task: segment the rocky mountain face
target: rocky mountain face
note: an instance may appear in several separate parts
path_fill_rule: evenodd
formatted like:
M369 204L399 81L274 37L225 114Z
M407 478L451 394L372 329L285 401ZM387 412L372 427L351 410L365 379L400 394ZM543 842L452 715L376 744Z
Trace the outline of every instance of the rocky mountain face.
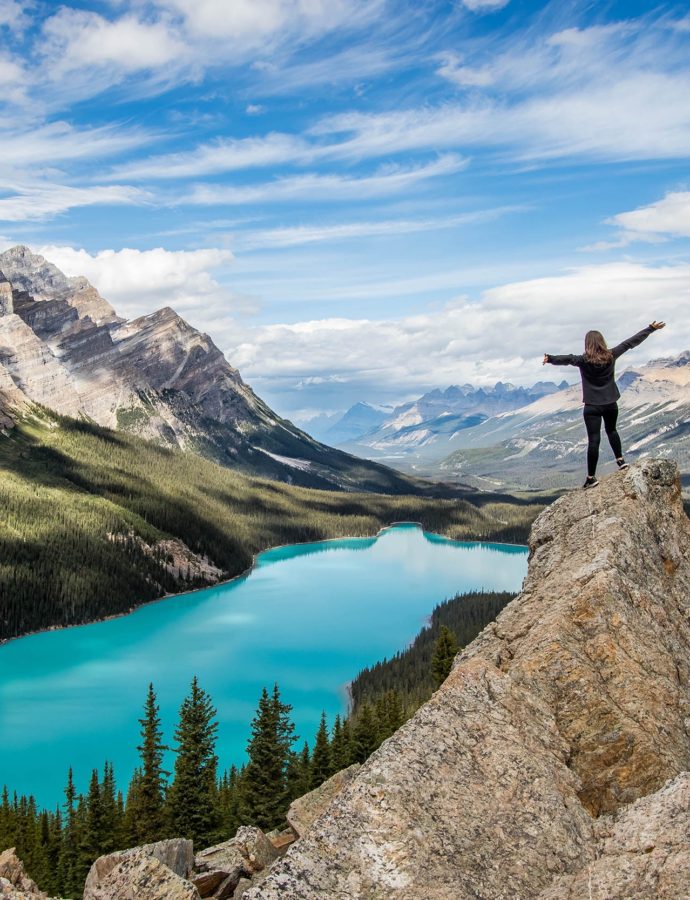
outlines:
M361 417L361 426L367 426L366 419L357 415L359 404L352 408L328 432L329 440L338 446L371 458L402 457L409 461L421 457L443 458L452 450L451 438L457 433L476 426L491 416L520 408L540 398L556 392L567 383L540 382L527 389L498 381L495 386L488 388L477 388L471 385L451 386L444 390L436 389L423 395L418 400L400 405L387 415L381 415L367 427L354 428Z
M678 469L669 461L651 460L603 480L598 489L567 494L542 513L531 532L529 571L521 594L457 659L448 679L425 706L374 753L261 884L246 892L247 900L422 897L434 900L533 898L674 898L686 895L690 875L690 524L681 504Z
M483 487L527 487L548 488L562 484L564 474L580 477L585 469L586 437L582 419L581 387L577 384L514 411L492 417L474 428L460 432L453 437L454 451L446 459L419 467L419 473L446 479L452 477ZM618 380L621 393L618 428L626 457L674 456L685 476L690 475L690 351L676 357L654 360L636 369L624 371ZM604 472L607 464L612 467L613 459L605 437L602 432L601 463Z
M308 427L309 433L321 440L336 446L356 439L381 425L391 414L394 408L377 406L366 402L358 402L341 415L324 416L310 422Z
M68 278L47 260L20 246L0 254L0 427L9 427L14 411L33 403L42 404L61 414L91 420L101 425L198 452L243 470L309 486L410 491L410 482L383 467L364 463L319 443L276 414L247 386L208 335L199 332L168 307L127 323L85 278Z

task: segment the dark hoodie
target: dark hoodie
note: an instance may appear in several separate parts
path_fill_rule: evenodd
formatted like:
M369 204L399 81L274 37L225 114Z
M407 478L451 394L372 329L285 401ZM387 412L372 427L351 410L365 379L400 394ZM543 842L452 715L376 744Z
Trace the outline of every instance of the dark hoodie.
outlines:
M611 350L613 358L610 363L602 364L595 364L588 361L584 355L546 355L547 362L556 365L570 365L577 366L580 370L583 392L583 403L591 405L604 405L616 402L621 396L615 381L615 361L624 353L642 343L654 330L650 325L633 336L623 341Z

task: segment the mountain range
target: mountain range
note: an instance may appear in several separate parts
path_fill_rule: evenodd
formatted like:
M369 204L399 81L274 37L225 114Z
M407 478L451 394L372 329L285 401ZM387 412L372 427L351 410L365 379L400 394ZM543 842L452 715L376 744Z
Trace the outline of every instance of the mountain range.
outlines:
M466 385L434 390L409 403L402 404L387 415L379 408L369 407L369 418L361 412L368 404L359 403L329 428L334 437L345 435L345 440L333 440L337 446L359 455L383 461L413 475L450 483L456 481L484 490L550 489L563 487L566 481L580 476L584 463L586 440L582 419L581 385L541 381L527 388L499 382L492 388L478 388ZM684 485L690 485L690 350L675 357L657 359L622 372L617 381L621 390L619 428L625 452L631 459L673 455L681 469ZM601 471L613 465L606 439L602 436ZM368 420L375 423L367 429Z
M586 437L582 419L581 386L577 384L542 398L521 408L492 417L475 427L457 433L452 440L456 449L444 458L416 465L412 470L442 479L457 478L464 482L491 489L528 487L547 488L563 484L564 476L579 476L584 469ZM651 360L646 365L624 371L618 380L621 392L618 428L626 455L630 460L651 457L673 457L679 465L685 485L690 482L690 351L676 357ZM603 471L613 466L613 457L602 433L601 467Z
M455 432L474 426L497 414L519 408L546 395L556 392L568 383L539 382L531 387L517 387L508 383L498 382L492 387L476 387L470 384L450 386L444 390L435 389L412 401L401 404L394 408L377 407L361 402L352 407L324 433L324 437L337 446L362 456L394 460L418 454L423 457L430 453L437 457L444 454L442 450Z
M361 460L319 442L276 413L252 391L207 334L199 332L168 306L130 321L125 321L84 277L66 277L55 265L21 245L0 254L0 427L8 428L20 412L38 403L56 412L195 452L246 472L311 487L370 490L409 493L420 489L411 479L376 463Z

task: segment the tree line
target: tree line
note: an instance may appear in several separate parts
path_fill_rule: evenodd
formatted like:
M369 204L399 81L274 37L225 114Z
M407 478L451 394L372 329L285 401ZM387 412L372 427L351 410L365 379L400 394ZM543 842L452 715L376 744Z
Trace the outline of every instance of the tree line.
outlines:
M134 605L170 593L210 583L202 568L175 570L161 547L165 539L178 538L197 558L211 561L228 579L246 570L257 553L273 546L347 536L375 535L382 527L396 521L419 521L424 528L451 538L524 542L531 523L545 502L543 497L518 499L500 495L468 494L465 499L446 500L421 497L316 490L250 477L197 456L150 443L133 436L55 416L49 426L34 419L21 422L7 434L0 435L0 641L48 627L80 624L130 610Z
M292 707L282 701L278 686L262 691L248 741L246 762L219 774L216 750L217 712L210 697L193 678L189 694L182 703L174 736L175 763L173 773L163 769L166 750L154 687L150 684L140 724L139 763L125 792L118 790L112 763L106 762L101 773L94 768L85 794L76 791L72 769L68 773L63 802L56 810L39 810L34 797L11 795L5 785L0 803L0 848L15 846L30 876L52 896L80 896L91 864L100 855L170 837L189 837L198 849L226 840L244 823L269 831L283 825L290 802L320 785L335 772L355 762L362 762L402 724L402 705L394 690L389 692L354 724L338 715L330 730L324 713L311 747L307 741L296 751L297 734L290 715Z
M336 716L330 729L324 712L312 744L304 741L300 748L291 717L292 707L281 699L278 685L262 690L251 726L245 763L220 772L216 746L217 723L214 702L195 677L180 708L172 749L165 741L153 684L149 686L140 723L139 763L125 792L118 790L112 763L106 762L101 773L93 769L86 794L77 794L71 769L68 774L62 805L54 810L39 810L34 798L11 796L5 786L0 803L0 848L14 846L34 880L52 895L79 896L91 864L99 855L173 836L191 838L198 849L230 838L241 825L255 825L268 832L284 825L289 804L353 763L361 763L398 729L447 677L459 647L472 640L513 595L475 592L453 598L435 607L428 625L405 651L360 673L352 684L352 707L347 717ZM176 753L173 772L166 772L163 763L170 748Z

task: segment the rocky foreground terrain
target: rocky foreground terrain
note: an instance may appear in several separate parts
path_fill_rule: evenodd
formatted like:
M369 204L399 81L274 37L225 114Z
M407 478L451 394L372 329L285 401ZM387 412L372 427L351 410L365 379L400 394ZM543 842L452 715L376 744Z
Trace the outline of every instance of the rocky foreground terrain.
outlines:
M248 386L208 335L201 333L168 307L126 322L84 277L66 277L57 267L22 245L0 253L0 429L11 427L14 415L37 403L60 414L83 419L197 453L248 472L306 486L348 488L410 493L413 482L385 467L359 460L320 443L274 412Z
M264 836L242 828L234 840L188 860L185 872L152 858L149 847L99 860L90 874L92 899L242 897L246 900L306 900L417 897L427 900L552 900L690 897L690 522L682 507L678 468L669 460L650 460L604 479L598 488L566 494L541 514L531 530L529 571L521 594L457 657L450 676L427 704L360 767L298 802L289 817L293 834ZM245 860L231 871L228 857Z

